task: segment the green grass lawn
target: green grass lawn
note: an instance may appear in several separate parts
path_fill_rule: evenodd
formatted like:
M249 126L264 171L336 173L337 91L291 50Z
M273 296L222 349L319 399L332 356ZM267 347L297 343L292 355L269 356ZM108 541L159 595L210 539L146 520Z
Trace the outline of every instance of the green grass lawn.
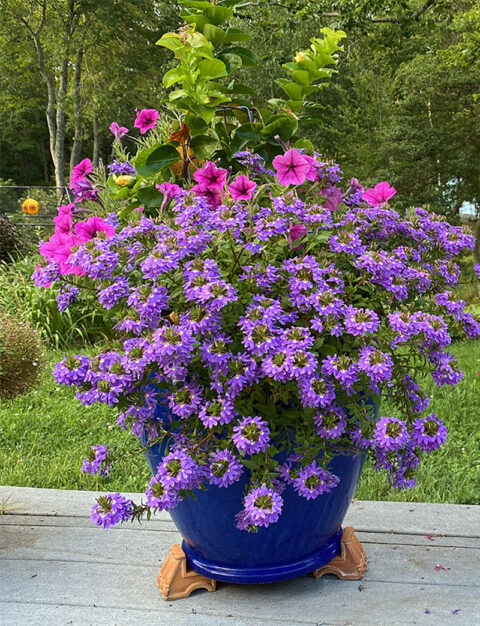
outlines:
M115 426L114 412L105 406L83 407L74 397L74 390L61 387L54 382L50 372L55 362L64 355L59 352L50 352L46 369L40 383L26 395L0 405L0 484L21 486L72 489L98 489L112 491L142 491L150 477L146 462L141 454L132 454L136 439ZM423 460L418 473L418 485L415 490L397 491L389 487L383 474L376 473L368 463L365 468L356 495L359 499L437 502L450 503L480 504L480 379L477 374L480 369L480 340L456 343L453 349L465 374L465 379L456 387L437 388L431 383L428 388L433 395L431 409L449 425L449 438L445 448ZM113 443L126 454L118 460L110 477L103 479L83 475L80 471L81 462L91 444ZM385 403L381 409L381 415L389 415L389 407Z

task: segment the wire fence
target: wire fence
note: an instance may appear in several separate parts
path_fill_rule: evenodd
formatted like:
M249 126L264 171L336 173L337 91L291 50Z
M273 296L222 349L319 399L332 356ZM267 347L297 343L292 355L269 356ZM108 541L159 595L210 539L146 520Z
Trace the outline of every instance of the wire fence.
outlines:
M59 206L73 201L73 193L66 187L60 187L33 185L27 186L0 185L0 215L8 215L17 227L23 230L28 239L34 242L49 236L54 228L53 217L57 215ZM24 206L25 200L35 200L33 212L27 212L28 207Z

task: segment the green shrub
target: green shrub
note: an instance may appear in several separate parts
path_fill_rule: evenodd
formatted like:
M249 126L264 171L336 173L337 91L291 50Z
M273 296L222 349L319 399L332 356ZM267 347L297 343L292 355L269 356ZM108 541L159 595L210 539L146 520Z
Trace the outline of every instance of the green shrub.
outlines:
M92 308L91 303L76 303L76 306L63 312L59 312L56 300L56 291L52 288L37 288L31 279L31 275L35 267L36 261L34 257L28 257L11 264L0 264L0 312L12 314L31 324L49 345L59 348L63 348L101 341L109 337L108 325L105 321L108 312Z
M26 254L31 250L30 246L21 230L15 225L9 216L5 215L0 215L0 261L7 262Z
M42 346L38 335L33 327L24 321L20 321L12 316L0 313L0 399L10 399L27 391L37 380L42 360Z

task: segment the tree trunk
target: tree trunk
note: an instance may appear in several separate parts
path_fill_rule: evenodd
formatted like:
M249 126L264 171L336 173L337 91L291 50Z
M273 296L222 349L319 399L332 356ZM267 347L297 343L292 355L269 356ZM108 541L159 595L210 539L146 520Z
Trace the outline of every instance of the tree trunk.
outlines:
M98 118L94 114L93 121L93 155L92 162L94 167L98 167L100 156L100 149L101 139L100 126Z
M82 65L84 50L81 48L77 51L75 64L74 83L73 97L74 119L75 128L73 145L71 153L70 164L70 171L81 161L83 140L83 118L82 114L83 104L81 94L81 85Z
M58 89L57 94L56 121L56 134L55 157L56 168L55 175L57 187L66 187L66 182L64 169L65 165L65 133L66 129L65 108L65 99L67 91L68 81L68 67L69 63L67 53L62 62Z

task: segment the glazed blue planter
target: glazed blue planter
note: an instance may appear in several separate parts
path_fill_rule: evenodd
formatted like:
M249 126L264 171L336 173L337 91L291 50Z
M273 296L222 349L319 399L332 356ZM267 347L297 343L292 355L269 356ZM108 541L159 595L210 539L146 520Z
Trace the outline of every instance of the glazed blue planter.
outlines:
M227 488L208 486L206 491L195 490L195 499L187 498L169 512L183 539L182 547L186 555L188 565L197 572L219 581L234 583L268 583L290 579L303 575L329 563L340 552L341 525L356 488L364 460L364 454L336 456L327 467L342 480L333 491L314 500L299 497L289 484L281 495L284 501L283 510L278 522L252 533L238 530L235 525L235 515L241 510L245 486L248 480L248 471L244 472L241 480ZM153 475L166 453L166 442L151 447L145 454ZM159 421L172 420L167 407L159 406L156 416ZM142 446L147 444L146 435L142 441Z

